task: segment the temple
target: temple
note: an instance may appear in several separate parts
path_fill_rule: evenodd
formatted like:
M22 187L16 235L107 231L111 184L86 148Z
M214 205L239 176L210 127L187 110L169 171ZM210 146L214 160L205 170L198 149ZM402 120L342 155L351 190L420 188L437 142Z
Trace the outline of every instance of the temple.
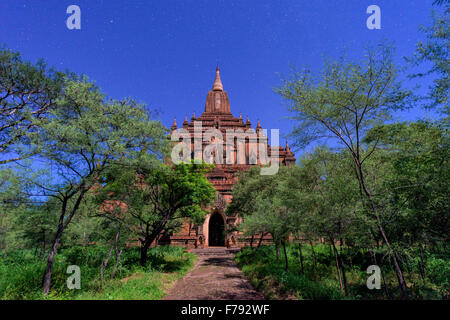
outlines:
M215 204L208 209L209 212L203 224L199 225L194 225L187 219L179 232L170 235L166 234L159 239L160 244L180 245L190 247L209 247L224 246L229 247L242 246L250 241L239 232L235 231L235 227L240 221L240 216L226 216L225 211L226 204L230 202L232 187L237 181L236 172L246 170L252 166L261 166L265 163L261 157L258 149L262 144L254 144L257 148L252 148L252 139L257 137L260 141L264 141L267 146L267 153L269 157L277 148L279 165L293 165L296 160L288 145L284 147L270 147L259 120L254 130L248 118L244 121L241 114L236 118L231 112L229 99L221 81L219 67L217 67L215 78L212 89L207 94L204 112L197 118L194 113L190 120L186 117L179 129L175 119L171 129L171 134L182 128L184 132L188 132L191 139L191 149L194 150L194 131L201 126L201 135L210 130L218 130L222 135L221 139L213 142L222 144L223 150L223 161L215 164L214 169L206 176L217 190ZM233 131L251 133L240 145L236 137L230 144L226 134ZM201 157L209 143L202 140L200 154L191 153L191 159Z

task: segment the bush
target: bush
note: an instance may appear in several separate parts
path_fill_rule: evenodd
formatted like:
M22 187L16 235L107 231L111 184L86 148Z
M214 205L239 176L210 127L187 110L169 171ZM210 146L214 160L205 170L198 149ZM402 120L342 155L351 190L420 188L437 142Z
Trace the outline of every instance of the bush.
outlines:
M433 284L439 287L442 294L447 295L450 291L450 264L449 260L445 259L437 258L431 255L426 261L426 268L427 276Z
M305 258L304 264L305 270L305 274L301 274L300 269L298 246L290 245L287 250L290 267L288 271L285 270L283 253L280 253L280 259L277 260L274 246L262 246L258 248L244 248L244 250L236 255L235 260L245 274L256 288L264 294L268 299L278 299L287 296L293 295L300 299L342 299L343 297L337 285L333 282L321 280L317 275L329 275L329 267L320 263L314 268L309 256L312 252L305 247L303 251ZM325 255L326 249L321 246L317 246L316 255ZM324 260L329 260L328 257Z

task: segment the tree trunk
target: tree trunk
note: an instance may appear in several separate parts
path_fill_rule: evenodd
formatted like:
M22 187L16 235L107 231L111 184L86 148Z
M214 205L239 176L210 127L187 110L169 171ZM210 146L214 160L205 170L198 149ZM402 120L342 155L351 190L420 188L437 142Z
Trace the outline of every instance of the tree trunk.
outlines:
M283 241L282 243L285 259L285 270L288 271L288 260L286 248L285 241Z
M372 198L371 194L367 188L365 181L362 165L358 158L356 158L355 161L358 170L359 176L359 181L366 196L371 206L371 209L374 214L376 218L377 226L384 242L385 242L389 250L392 255L391 255L399 286L402 292L402 299L407 300L408 298L407 289L403 274L403 273L398 262L397 255L396 251L392 248L388 240L381 222L380 216L379 215L375 204Z
M424 259L424 251L422 245L419 245L419 255L421 263L420 265L421 275L422 279L425 280L426 276L426 269Z
M312 250L313 260L314 267L318 266L317 265L317 261L315 252L314 247L314 246L311 240L308 242L310 242L311 250Z
M259 248L261 246L263 239L265 235L265 233L262 233L257 246Z
M109 251L108 255L106 259L101 265L100 276L100 280L103 285L103 282L104 272L110 259L113 248L113 246L112 245Z
M150 246L161 233L165 226L168 218L166 216L165 220L156 227L154 231L149 234L148 233L148 226L144 238L144 239L141 243L141 257L140 262L142 266L146 266L145 265L147 261L147 255L148 249Z
M160 233L157 237L156 235L155 242L154 246L155 248L159 246L159 242L161 234Z
M348 294L348 286L346 276L345 266L344 262L343 257L340 253L339 256L339 258L341 266L342 274L342 275L344 286L345 295L347 296Z
M124 250L120 250L119 252L119 245L118 245L120 234L120 228L119 226L115 239L115 264L111 274L111 279L113 279L115 275L119 262L120 257L123 251Z
M47 260L47 264L46 269L44 274L43 285L43 294L46 295L48 294L50 290L52 271L54 260L55 255L62 235L63 230L63 226L61 223L59 226L53 242L52 248Z
M199 230L198 225L195 229L195 237L196 235L194 246L196 248L198 248L198 232Z
M250 241L250 248L253 248L254 235L252 235Z
M279 249L279 245L277 242L275 246L276 252L277 261L279 261L280 252Z
M383 281L384 288L385 290L386 298L390 300L391 298L388 286L387 285L386 279L383 271L380 264L380 266L379 266ZM375 252L371 250L370 252L371 252L373 260L374 265L378 265L377 261L376 254Z
M118 253L116 250L116 259L115 264L113 270L111 274L111 279L113 279L117 270L117 268L119 263L120 257L123 251L122 248Z
M298 243L299 255L299 256L301 268L301 273L304 274L304 266L303 261L302 246L300 242Z
M397 255L396 251L392 249L384 231L384 230L380 222L379 222L378 227L383 239L386 244L388 248L392 253L392 259L393 263L400 289L401 289L402 293L402 299L407 300L408 298L407 289L402 270L401 269L396 256ZM377 215L377 221L379 221L379 218Z
M338 277L340 286L340 289L343 290L343 283L341 273L340 266L337 249L335 247L334 242L331 238L332 248L334 253L336 266L337 270Z
M141 245L140 256L140 262L141 266L145 266L147 262L147 255L148 249L150 245L151 244L147 241L143 241L145 242Z
M53 243L51 251L47 260L47 264L46 269L44 274L43 285L43 294L46 295L49 293L51 282L52 271L54 259L59 244L62 236L63 231L67 226L70 222L78 209L81 202L85 194L88 190L83 183L80 188L80 192L74 205L68 216L67 215L67 204L72 196L64 198L62 202L61 214L59 218L58 227Z

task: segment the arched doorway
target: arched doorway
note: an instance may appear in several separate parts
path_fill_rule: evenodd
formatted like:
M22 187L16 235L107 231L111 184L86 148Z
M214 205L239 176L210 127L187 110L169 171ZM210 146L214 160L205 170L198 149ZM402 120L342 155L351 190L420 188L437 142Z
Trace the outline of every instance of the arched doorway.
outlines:
M209 230L208 245L211 246L225 246L225 235L224 220L220 213L216 212L213 212L209 220Z

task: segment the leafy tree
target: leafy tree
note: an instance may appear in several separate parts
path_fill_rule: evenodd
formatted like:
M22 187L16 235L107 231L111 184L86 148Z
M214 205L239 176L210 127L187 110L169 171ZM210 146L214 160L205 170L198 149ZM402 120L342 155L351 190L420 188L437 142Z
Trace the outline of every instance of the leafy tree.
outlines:
M10 162L19 160L38 152L29 148L30 144L30 140L37 131L37 128L40 124L48 115L49 111L56 107L56 101L62 91L66 78L71 76L48 68L42 60L34 64L22 61L20 54L9 50L0 48L0 153L2 156L0 159L0 164L4 164Z
M151 120L147 111L140 105L129 99L118 101L105 101L105 98L96 87L85 79L68 82L65 86L63 95L57 101L58 106L50 112L48 120L43 123L33 142L41 151L39 156L44 159L50 170L53 179L33 181L38 191L40 196L51 197L58 201L60 212L55 235L48 258L43 284L43 291L46 295L50 289L51 277L54 258L63 233L75 215L79 210L83 200L96 184L100 176L107 167L117 162L122 158L135 158L136 154L144 152L149 154L155 159L160 158L166 142L164 135L165 129L158 121Z
M300 235L301 224L298 218L296 207L299 202L298 195L291 192L293 185L298 186L299 182L296 168L281 167L276 175L267 176L260 174L260 168L256 167L240 174L238 182L233 188L233 197L231 203L226 207L227 214L238 214L243 220L239 227L244 233L253 237L256 234L261 234L260 244L262 237L266 234L270 234L276 246L277 256L279 256L279 246L283 248L285 260L285 268L288 269L288 262L286 252L286 243L292 234L296 235Z
M36 253L39 249L42 259L43 259L55 233L56 225L58 218L58 209L52 198L48 203L42 204L22 204L22 210L15 212L12 216L11 226L13 227L14 242L22 248L34 248Z
M232 199L226 208L226 214L230 216L240 215L238 216L245 221L245 225L240 227L244 232L244 234L251 237L250 244L252 248L255 235L261 234L259 245L266 233L270 233L267 222L264 217L266 210L261 211L257 211L263 208L260 203L261 199L260 195L266 188L270 188L274 177L269 177L261 176L259 167L254 167L239 173L237 183L233 186L232 193ZM262 216L255 215L255 212L260 212Z
M450 176L448 158L449 160L448 129L441 122L433 123L426 121L407 122L385 125L372 129L365 139L371 143L374 139L379 141L378 147L388 154L391 167L383 179L383 185L379 193L380 202L384 198L386 208L393 212L398 212L396 222L390 226L400 226L403 230L391 233L401 235L398 240L410 245L424 244L431 245L448 242L449 219L448 214L450 210L447 199L449 191L448 182Z
M141 247L141 264L145 266L147 259L147 251L150 246L163 231L168 232L173 228L173 224L179 225L181 219L190 218L196 221L202 220L207 213L206 207L215 199L215 189L205 176L211 167L203 164L179 164L172 167L162 164L155 166L145 166L146 161L140 161L138 166L131 166L115 165L105 172L103 180L104 187L98 190L99 202L103 204L103 215L120 222L127 218L138 239Z
M443 12L435 11L432 12L432 19L431 26L421 26L420 31L426 34L427 38L425 42L419 41L416 47L416 51L413 57L406 59L414 66L418 66L427 63L431 64L431 68L424 72L412 74L412 78L423 78L430 75L434 76L433 84L430 88L430 92L427 98L430 102L427 107L432 108L440 107L442 112L448 116L449 112L448 99L448 94L450 87L450 79L449 74L450 70L449 63L449 38L450 34L448 2L447 7ZM443 4L444 0L440 2L435 4Z
M319 79L315 79L308 71L293 74L291 78L285 79L277 91L289 104L289 109L293 115L292 119L296 121L297 127L292 134L297 140L297 145L306 145L315 140L326 138L332 138L348 150L352 158L355 177L359 184L361 193L383 240L392 253L392 259L402 293L403 298L407 298L406 285L395 250L391 245L384 229L382 218L382 210L376 202L373 195L374 191L367 178L368 174L365 163L372 155L376 148L376 143L366 148L362 142L363 136L370 128L377 124L381 124L389 118L391 112L409 106L411 94L401 89L401 85L397 80L397 70L392 60L393 52L392 48L386 45L382 45L376 50L368 49L365 60L360 63L348 62L344 59L337 61L325 62L325 67Z
M0 249L6 257L8 250L20 247L20 245L16 240L15 234L16 236L17 231L14 227L14 223L15 215L27 209L24 204L25 200L22 192L24 187L20 177L11 169L1 169L0 172Z
M278 205L286 207L291 217L291 232L300 239L299 243L300 261L303 266L301 239L309 239L313 251L312 240L323 238L328 240L333 249L336 261L336 267L341 288L348 294L348 288L342 246L353 242L361 237L361 230L361 203L358 193L358 184L352 174L352 161L346 152L334 153L325 148L317 148L313 154L305 159L301 159L298 166L289 169L289 173L279 184L276 192ZM337 250L338 242L341 249Z
M433 5L437 5L448 4L449 2L449 0L435 0L433 3Z

